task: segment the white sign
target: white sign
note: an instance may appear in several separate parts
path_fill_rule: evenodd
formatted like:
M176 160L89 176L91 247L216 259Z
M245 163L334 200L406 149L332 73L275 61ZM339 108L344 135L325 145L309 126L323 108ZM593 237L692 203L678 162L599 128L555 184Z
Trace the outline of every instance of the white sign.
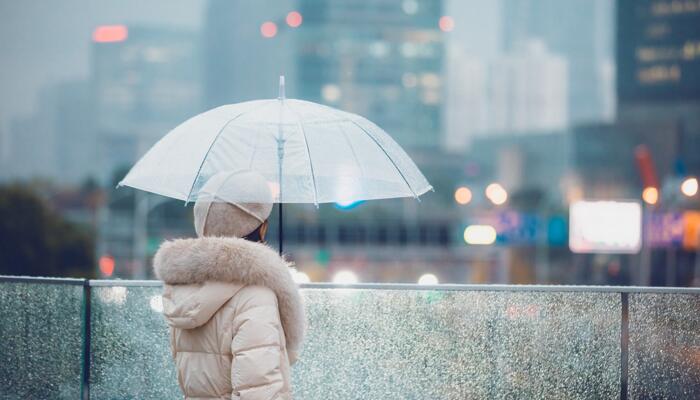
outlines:
M611 201L578 201L571 204L570 209L570 223L569 246L574 253L636 253L641 249L642 215L642 209L639 203L635 202Z

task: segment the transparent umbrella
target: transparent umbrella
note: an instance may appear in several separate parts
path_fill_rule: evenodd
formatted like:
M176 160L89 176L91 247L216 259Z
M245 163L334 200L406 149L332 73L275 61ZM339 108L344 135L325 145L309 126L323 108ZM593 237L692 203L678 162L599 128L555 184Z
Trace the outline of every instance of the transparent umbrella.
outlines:
M118 186L126 186L190 202L205 194L200 191L206 182L216 174L224 171L253 170L264 176L270 186L276 203L313 203L342 202L403 197L418 197L432 188L415 164L397 143L383 130L363 117L312 102L285 98L284 77L280 77L280 90L278 99L258 100L217 107L189 119L171 131L153 146L133 167ZM247 194L245 199L236 198L239 191L227 189L225 201L256 201Z

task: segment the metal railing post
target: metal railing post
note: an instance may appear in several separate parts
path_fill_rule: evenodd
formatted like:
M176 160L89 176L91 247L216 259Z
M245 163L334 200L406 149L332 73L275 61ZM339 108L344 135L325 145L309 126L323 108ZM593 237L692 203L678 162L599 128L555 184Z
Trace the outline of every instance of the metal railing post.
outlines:
M620 348L620 366L621 370L620 381L620 400L628 400L628 378L629 370L628 366L629 356L629 292L621 292L621 317Z
M91 289L89 280L85 280L83 284L83 328L82 375L82 400L89 400L90 396L90 369L91 347Z

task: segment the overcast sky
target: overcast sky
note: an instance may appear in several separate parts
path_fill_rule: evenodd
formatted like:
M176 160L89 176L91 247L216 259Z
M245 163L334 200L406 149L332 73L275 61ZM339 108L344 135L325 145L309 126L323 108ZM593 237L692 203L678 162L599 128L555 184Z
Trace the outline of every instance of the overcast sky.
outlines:
M7 129L12 118L32 112L35 106L39 89L49 84L72 78L83 78L88 77L91 34L95 26L103 24L132 24L145 23L162 26L179 26L191 29L200 27L205 4L205 0L26 0L0 0L0 129Z

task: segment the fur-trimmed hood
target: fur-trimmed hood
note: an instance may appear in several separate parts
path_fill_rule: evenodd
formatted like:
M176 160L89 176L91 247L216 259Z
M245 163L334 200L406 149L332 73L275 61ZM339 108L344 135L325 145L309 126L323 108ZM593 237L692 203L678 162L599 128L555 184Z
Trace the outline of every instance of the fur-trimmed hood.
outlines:
M201 284L205 282L225 282L236 283L246 286L264 286L272 290L276 295L278 303L281 323L285 333L287 349L297 353L302 343L306 325L303 304L297 286L293 280L289 270L290 265L273 250L265 245L233 237L204 237L195 239L180 239L164 242L155 255L153 265L157 278L170 285ZM216 296L219 308L228 299L223 296Z

